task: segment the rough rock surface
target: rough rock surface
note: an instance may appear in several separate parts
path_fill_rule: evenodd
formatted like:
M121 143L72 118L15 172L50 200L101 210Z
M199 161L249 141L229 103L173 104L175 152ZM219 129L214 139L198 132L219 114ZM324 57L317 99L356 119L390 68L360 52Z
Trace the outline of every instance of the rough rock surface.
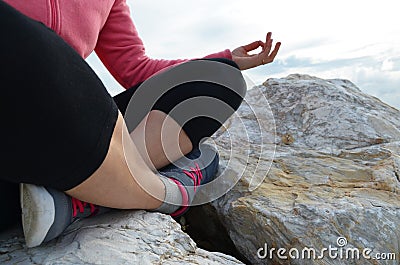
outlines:
M217 144L221 153L221 163L227 165L224 174L237 181L237 175L244 175L230 192L212 203L216 209L231 238L241 253L254 264L398 264L400 257L400 111L385 104L376 98L363 93L351 82L343 80L325 80L305 75L292 75L279 79L269 79L262 85L250 90L246 97L248 104L242 104L237 116L232 118L225 129L219 131ZM284 248L287 259L279 258L275 249L272 259L264 257L266 243L269 251L273 248ZM303 248L315 248L316 256L323 255L322 258L301 259ZM379 261L372 258L379 253L395 253L396 260ZM363 259L362 252L366 248L371 249L372 253L367 252L372 259ZM255 180L264 179L256 190L251 185ZM321 250L330 246L338 249L330 254ZM298 259L295 250L288 254L293 247L299 251ZM361 251L359 260L355 248ZM276 121L271 120L270 109ZM355 251L354 259L350 251ZM244 123L247 133L242 129ZM275 122L276 132L272 129Z
M206 220L220 220L228 232L231 239L243 256L253 264L397 264L400 259L400 112L376 99L363 93L348 80L325 80L305 75L291 75L285 78L267 80L264 84L251 89L239 110L216 135L221 158L220 177L217 184L206 187L196 200L207 199L207 189L215 189L213 195L225 190L231 190L211 203L205 211L219 216ZM38 248L26 249L19 229L14 234L0 235L0 264L242 264L237 260L224 254L206 251L198 247L188 235L182 232L180 226L169 216L141 211L117 211L76 223L61 237ZM346 257L346 250L360 250L360 255L365 248L371 249L369 255L395 253L396 260L381 260ZM314 249L317 256L324 255L321 259L314 258L300 259L304 248ZM277 248L284 248L287 259L278 258ZM257 256L257 251L262 256L268 253L274 247L273 258ZM218 239L224 238L218 234L219 226L214 224L213 232ZM229 252L232 248L224 248L222 241L213 240L220 245L219 249ZM330 253L320 251L330 246L337 250ZM206 234L208 230L198 230L199 234ZM295 258L297 253L291 249L299 251L299 258ZM340 256L330 259L329 254Z
M0 243L0 264L122 264L231 264L243 264L237 260L229 256L219 253L211 253L197 247L193 240L181 230L180 226L169 216L157 213L150 213L143 211L118 211L86 219L72 225L61 237L39 247L29 249L25 247L23 238L19 229L13 236L1 236Z

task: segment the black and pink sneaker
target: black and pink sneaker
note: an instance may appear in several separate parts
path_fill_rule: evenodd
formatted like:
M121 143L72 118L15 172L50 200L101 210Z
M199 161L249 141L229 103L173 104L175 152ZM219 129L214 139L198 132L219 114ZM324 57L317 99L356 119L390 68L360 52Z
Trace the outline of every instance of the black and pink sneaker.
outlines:
M215 179L219 165L219 156L216 150L209 145L203 144L200 147L195 149L185 156L171 164L159 170L159 173L173 180L178 186L182 194L182 206L178 210L171 214L172 217L177 218L184 214L189 208L193 200L196 193L202 185L206 184Z
M22 222L24 235L27 247L36 247L57 237L63 233L67 227L77 220L109 211L111 209L80 201L80 200L69 196L63 192L50 188L29 184L20 184L20 200L22 211Z

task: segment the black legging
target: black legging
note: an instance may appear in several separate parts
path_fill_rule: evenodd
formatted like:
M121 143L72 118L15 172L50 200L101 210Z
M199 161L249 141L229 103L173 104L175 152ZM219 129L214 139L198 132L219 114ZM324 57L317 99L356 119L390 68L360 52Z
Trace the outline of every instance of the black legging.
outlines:
M221 126L220 121L225 122L240 105L246 92L245 80L241 79L243 83L238 86L228 88L222 85L211 82L203 81L195 81L189 82L175 86L166 93L161 96L151 109L155 110L159 110L165 113L170 113L177 105L190 99L205 97L219 100L227 104L231 108L223 112L221 106L218 112L223 114L219 121L214 117L200 116L192 118L185 123L181 123L178 118L174 118L174 113L170 114L181 126L192 142L193 146L198 146L199 142L204 138L213 135ZM114 99L121 113L125 114L128 104L132 97L141 84L135 86L115 96ZM229 65L238 69L238 66L233 61L222 58L208 59L206 61L213 61L222 63ZM193 106L197 101L191 101L192 108L197 107L200 109L209 107L207 106ZM203 103L197 102L198 105Z
M100 80L82 58L56 34L41 23L28 18L0 0L0 36L3 36L0 46L0 79L3 94L0 103L2 123L6 125L1 131L3 161L0 176L0 207L3 213L0 219L0 228L19 221L20 217L18 183L28 183L51 187L61 190L68 190L78 185L88 178L101 164L107 154L118 111L125 112L127 104L139 85L127 90L112 98ZM153 108L167 113L181 102L193 97L204 96L216 98L226 103L232 108L232 112L225 116L223 122L238 108L245 93L244 80L240 90L235 92L221 85L202 81L195 81L176 86L158 100ZM182 125L195 147L203 137L211 136L222 124L208 117L197 117ZM218 61L237 67L234 62L224 59L214 59Z

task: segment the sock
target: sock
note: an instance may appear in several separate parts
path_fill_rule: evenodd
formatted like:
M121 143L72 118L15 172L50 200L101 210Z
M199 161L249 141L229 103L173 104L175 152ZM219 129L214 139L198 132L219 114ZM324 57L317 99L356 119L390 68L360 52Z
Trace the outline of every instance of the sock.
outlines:
M153 210L153 211L162 212L160 213L170 214L176 212L183 204L185 196L185 194L187 198L186 191L184 191L180 190L185 187L181 187L177 184L175 180L172 179L159 174L160 178L163 183L165 187L165 197L164 201L161 206Z

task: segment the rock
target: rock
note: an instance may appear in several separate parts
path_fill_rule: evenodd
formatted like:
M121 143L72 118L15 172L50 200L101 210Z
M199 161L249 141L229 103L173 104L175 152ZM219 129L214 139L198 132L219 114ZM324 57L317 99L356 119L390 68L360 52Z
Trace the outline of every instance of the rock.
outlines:
M216 144L221 154L221 186L227 187L237 182L235 186L223 196L212 202L236 247L253 264L377 264L377 260L363 258L362 251L372 256L383 253L388 257L393 254L400 259L400 114L398 110L369 95L364 94L351 82L344 80L326 80L305 75L290 75L285 78L268 80L262 85L249 90L245 102L240 108L237 116L231 118L225 127L217 133ZM322 259L314 259L311 252L311 259L301 259L302 251L307 255L307 248L313 248ZM322 250L329 247L336 248L336 255L342 254L341 258ZM278 258L277 252L278 248L283 248L281 255L288 259ZM276 248L272 258L267 255L272 248ZM386 260L387 264L397 264L397 260ZM296 258L296 248L300 253Z
M58 238L39 247L29 249L25 247L21 231L17 229L12 237L4 235L0 237L0 264L141 264L243 264L237 260L227 255L220 253L212 253L197 247L195 243L180 227L171 217L163 214L140 211L117 211L82 220L70 226L64 234Z
M228 255L210 251L219 250L233 255L238 249L240 254L234 255L247 263L257 264L376 264L382 261L366 259L361 254L372 256L379 254L386 255L386 264L396 264L400 254L400 112L377 99L363 93L351 82L344 80L326 80L305 75L291 75L285 78L267 80L264 84L249 90L245 101L234 116L208 141L218 147L221 165L218 179L203 189L195 199L195 203L201 204L207 201L213 202L189 212L185 226L189 227L201 245L206 247L209 251L199 248L172 218L166 215L141 211L118 211L83 220L72 225L61 237L38 248L26 249L20 228L14 234L0 235L0 264L244 264ZM394 254L397 260L390 260ZM231 239L225 236L226 231Z

